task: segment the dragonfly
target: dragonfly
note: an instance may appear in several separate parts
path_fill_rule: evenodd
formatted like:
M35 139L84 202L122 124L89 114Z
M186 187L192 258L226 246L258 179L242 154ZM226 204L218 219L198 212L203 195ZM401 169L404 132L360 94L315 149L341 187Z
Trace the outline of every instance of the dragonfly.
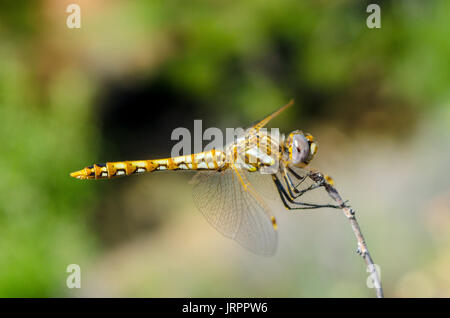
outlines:
M323 182L334 183L327 174L318 179L320 172L307 166L316 154L318 147L312 135L298 130L293 131L286 136L282 134L275 138L264 128L268 123L292 105L293 100L250 127L243 133L221 149L215 149L187 155L158 159L109 162L102 164L95 164L69 174L76 179L105 179L159 171L176 171L187 170L198 171L192 179L194 203L210 224L226 237L233 239L245 248L259 255L273 255L277 247L277 233L278 227L273 208L268 202L273 201L280 203L288 210L305 210L323 208L341 208L341 206L325 203L321 204L307 199L307 195L324 186Z

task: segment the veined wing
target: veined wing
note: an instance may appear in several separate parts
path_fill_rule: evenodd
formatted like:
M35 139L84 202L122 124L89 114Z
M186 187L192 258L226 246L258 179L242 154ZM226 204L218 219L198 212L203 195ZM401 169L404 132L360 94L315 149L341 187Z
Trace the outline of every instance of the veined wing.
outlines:
M279 148L280 136L269 134L265 131L264 134L261 130L269 121L276 117L286 109L294 104L292 99L290 102L250 127L235 136L235 140L225 146L225 151L227 152L228 160L235 160L236 155L235 150L240 155L250 155L264 160L264 154L272 157L273 159L278 160L280 155L278 152ZM258 152L250 153L246 152L249 150ZM267 160L272 160L266 156ZM260 149L263 153L259 153ZM233 149L236 145L236 149Z
M257 131L265 126L268 122L276 117L286 109L291 106L292 106L294 102L292 99L290 102L266 117L251 127L255 130Z
M257 254L266 255L271 255L275 252L277 244L277 237L275 220L266 204L251 183L247 177L252 174L243 170L238 170L239 176L233 169L229 168L222 171L210 171L200 172L191 180L194 184L193 195L195 204L210 224L225 236L235 240L244 247ZM241 178L243 178L248 188L244 188ZM271 178L270 174L265 177Z

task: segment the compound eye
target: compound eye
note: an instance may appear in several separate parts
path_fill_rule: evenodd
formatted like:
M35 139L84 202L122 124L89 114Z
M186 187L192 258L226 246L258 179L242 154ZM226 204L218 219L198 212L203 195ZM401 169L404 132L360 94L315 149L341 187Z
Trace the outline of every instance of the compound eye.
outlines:
M309 155L310 151L309 143L305 136L301 134L297 134L293 136L292 147L292 161L295 165L302 162L306 162Z

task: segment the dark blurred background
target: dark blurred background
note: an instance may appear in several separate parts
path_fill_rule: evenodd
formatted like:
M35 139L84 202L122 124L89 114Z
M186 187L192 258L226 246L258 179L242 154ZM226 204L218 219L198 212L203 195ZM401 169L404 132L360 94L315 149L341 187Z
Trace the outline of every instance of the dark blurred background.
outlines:
M449 1L377 1L381 8L381 29L369 29L366 25L368 1L254 1L50 1L2 2L0 13L0 255L0 296L14 296L261 297L371 297L375 293L366 286L367 275L362 260L355 254L356 243L347 220L334 210L299 213L279 212L279 251L273 258L256 257L214 231L193 207L188 173L163 173L98 182L82 182L69 177L69 173L91 164L111 161L168 157L175 142L170 140L172 130L179 127L193 128L193 119L203 119L203 127L245 127L294 98L296 105L272 123L286 132L299 128L314 135L320 147L313 165L334 177L338 188L355 208L374 260L379 263L386 296L450 297L450 194L448 164L450 157L450 44L448 26L450 8ZM79 263L82 273L82 289L66 288L66 266ZM68 29L66 7L72 2L81 6L81 29Z

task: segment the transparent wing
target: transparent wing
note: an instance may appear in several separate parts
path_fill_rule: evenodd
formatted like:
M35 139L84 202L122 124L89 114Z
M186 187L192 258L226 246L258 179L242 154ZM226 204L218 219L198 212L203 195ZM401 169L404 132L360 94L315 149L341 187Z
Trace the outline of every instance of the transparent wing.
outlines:
M292 99L289 103L280 108L257 123L253 125L252 126L253 129L258 130L265 126L270 121L276 117L284 111L284 110L293 105L294 101Z
M246 173L246 177L248 181L252 184L255 189L265 200L278 201L280 200L279 196L278 191L274 183L270 174L263 174L259 172L255 172L253 173Z
M239 174L244 178L248 178L246 182L250 185L245 190L242 183L235 170L229 169L220 172L214 171L206 171L197 173L194 177L192 181L194 185L193 194L195 204L211 225L224 235L235 240L244 247L257 254L266 255L271 255L275 252L277 244L277 234L273 225L270 211L267 206L251 183L252 178L249 173L243 170L239 170ZM270 174L265 177L271 178Z

